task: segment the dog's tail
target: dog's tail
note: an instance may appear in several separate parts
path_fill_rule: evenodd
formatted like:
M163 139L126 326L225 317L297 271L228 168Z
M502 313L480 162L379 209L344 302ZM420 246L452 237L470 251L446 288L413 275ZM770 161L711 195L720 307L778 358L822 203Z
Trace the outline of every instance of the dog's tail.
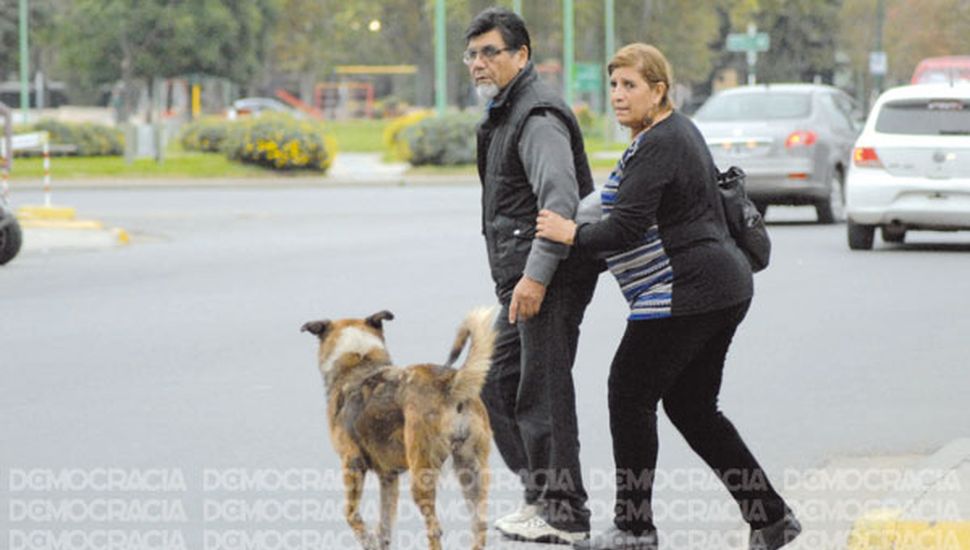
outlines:
M473 310L468 314L459 329L454 342L446 365L451 367L461 354L466 341L470 338L471 342L467 357L461 368L457 370L455 375L450 384L450 394L455 401L462 401L478 397L484 384L491 365L491 360L496 336L493 325L497 307L488 308L482 307Z

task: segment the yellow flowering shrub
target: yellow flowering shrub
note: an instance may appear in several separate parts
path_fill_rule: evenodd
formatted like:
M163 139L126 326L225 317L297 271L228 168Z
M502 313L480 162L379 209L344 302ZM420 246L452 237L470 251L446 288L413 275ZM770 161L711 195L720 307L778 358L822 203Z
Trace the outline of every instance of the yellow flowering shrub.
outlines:
M404 130L434 115L434 112L430 110L419 110L394 119L386 126L383 132L382 139L385 148L394 160L403 161L410 161L412 154L407 139L404 138Z
M210 152L220 152L223 145L234 122L218 117L205 117L184 126L180 133L180 141L184 149L191 151Z
M223 149L230 159L256 164L277 170L305 170L326 171L331 165L336 152L336 143L334 139L324 135L320 125L307 121L298 120L284 114L276 113L268 113L232 124Z

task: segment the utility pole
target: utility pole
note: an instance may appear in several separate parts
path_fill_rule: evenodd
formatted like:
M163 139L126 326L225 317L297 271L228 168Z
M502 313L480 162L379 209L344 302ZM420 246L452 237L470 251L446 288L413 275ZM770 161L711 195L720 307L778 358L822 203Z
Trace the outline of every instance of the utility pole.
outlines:
M883 52L883 31L885 15L885 4L884 0L877 0L876 9L876 20L875 43L874 52ZM877 95L882 92L884 79L884 71L876 71L874 75L874 82L875 90Z
M563 0L563 33L564 37L563 58L563 70L564 98L567 105L572 106L573 102L573 68L575 55L574 50L574 0Z
M435 19L435 97L436 111L439 116L444 116L447 104L447 69L446 46L446 17L445 0L436 0Z
M605 38L604 45L604 69L607 69L610 61L615 52L615 9L614 0L605 0L604 15L604 34ZM604 89L604 135L608 141L613 141L615 137L615 124L611 102L611 89L607 75L606 82Z
M25 125L27 122L29 106L29 86L28 82L29 68L28 25L28 0L19 0L19 21L20 53L20 73L21 87L20 100L22 112L22 121Z

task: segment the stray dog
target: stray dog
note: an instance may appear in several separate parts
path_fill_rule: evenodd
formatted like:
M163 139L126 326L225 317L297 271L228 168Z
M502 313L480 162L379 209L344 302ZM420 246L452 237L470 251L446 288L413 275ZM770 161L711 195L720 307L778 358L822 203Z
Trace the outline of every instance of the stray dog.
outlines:
M440 550L442 531L435 512L436 485L443 464L450 455L472 517L473 549L485 548L488 477L487 466L491 435L487 412L479 396L490 366L495 337L492 326L495 309L473 309L461 324L446 365L419 364L401 368L392 365L384 340L382 322L395 318L386 310L362 319L308 321L301 329L319 337L318 360L327 393L330 433L333 446L341 458L346 495L345 518L363 548L390 548L392 526L396 518L399 474L410 471L412 496L425 520L430 550ZM368 532L360 514L360 504L366 472L374 471L380 479L380 520L376 538ZM458 369L452 367L470 337L471 343L465 363Z

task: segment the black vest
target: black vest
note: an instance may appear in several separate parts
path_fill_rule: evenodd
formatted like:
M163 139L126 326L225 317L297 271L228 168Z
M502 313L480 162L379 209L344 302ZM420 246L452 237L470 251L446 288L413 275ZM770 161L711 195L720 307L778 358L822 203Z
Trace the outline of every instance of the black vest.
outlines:
M522 131L529 116L542 112L554 114L564 122L569 130L571 147L580 199L593 191L594 184L585 152L581 130L571 110L557 94L541 81L530 62L499 95L487 111L477 130L477 158L479 175L483 186L482 201L482 229L485 236L492 276L500 296L510 290L522 275L535 233L535 222L538 211L537 199L518 153L518 145Z

